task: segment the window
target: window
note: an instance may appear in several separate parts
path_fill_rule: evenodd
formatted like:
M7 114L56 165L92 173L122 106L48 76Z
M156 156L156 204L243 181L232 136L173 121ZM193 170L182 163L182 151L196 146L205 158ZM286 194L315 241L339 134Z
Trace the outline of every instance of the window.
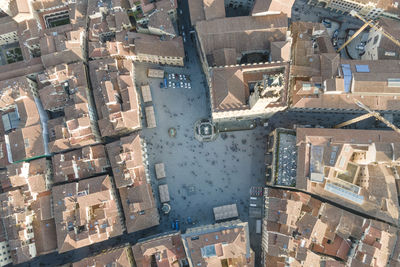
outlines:
M378 42L379 38L379 35L378 35L374 37L373 45L374 43L374 45Z
M302 89L305 91L310 91L312 86L311 85L310 83L303 83Z
M29 146L29 139L28 138L24 138L24 142L25 148L28 148Z
M395 52L389 51L385 51L385 54L383 55L388 56L394 56L397 54Z
M54 138L56 135L55 129L51 129L50 132L50 138Z

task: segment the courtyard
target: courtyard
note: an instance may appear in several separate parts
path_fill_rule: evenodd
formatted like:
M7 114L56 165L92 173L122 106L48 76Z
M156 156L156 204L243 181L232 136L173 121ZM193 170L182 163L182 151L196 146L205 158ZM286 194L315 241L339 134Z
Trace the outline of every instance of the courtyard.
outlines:
M16 43L7 44L0 46L0 65L4 65L13 63L24 60L23 59L22 52L18 42L14 42Z

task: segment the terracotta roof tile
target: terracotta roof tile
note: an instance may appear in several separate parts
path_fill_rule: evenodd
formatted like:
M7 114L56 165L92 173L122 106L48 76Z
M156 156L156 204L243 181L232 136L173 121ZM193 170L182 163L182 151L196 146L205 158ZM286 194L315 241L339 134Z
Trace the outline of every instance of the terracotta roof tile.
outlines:
M96 243L107 239L122 234L122 230L121 219L118 214L116 201L113 196L111 182L109 176L101 176L93 178L87 179L75 183L71 183L55 186L51 189L54 201L54 214L56 223L58 251L63 252Z

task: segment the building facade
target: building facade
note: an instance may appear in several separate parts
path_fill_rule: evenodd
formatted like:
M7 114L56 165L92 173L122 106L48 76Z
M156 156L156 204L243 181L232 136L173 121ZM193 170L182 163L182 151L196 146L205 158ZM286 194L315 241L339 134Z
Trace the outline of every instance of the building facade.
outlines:
M259 118L265 119L270 118L274 113L287 109L287 93L288 75L289 67L287 63L281 62L266 63L217 67L210 69L210 78L209 83L211 104L212 116L213 121L217 123L221 122L232 121L249 120Z
M238 8L251 9L253 5L254 1L255 0L225 0L224 2L226 7L233 8Z
M19 38L18 37L18 24L9 17L2 17L4 18L0 18L0 46L13 43L18 42Z
M128 33L128 38L132 40L130 43L134 47L134 51L133 60L140 62L147 62L157 64L179 66L184 66L184 61L185 55L183 41L182 37L172 38L174 39L167 40L158 36L150 35L139 33Z
M365 46L365 53L360 57L364 60L380 60L385 59L400 60L400 47L391 40L384 35L383 31L389 34L395 38L400 35L400 21L391 20L389 19L383 18L378 20L379 29L373 28L370 29L368 35L368 39Z
M388 1L380 0L376 1L356 0L309 0L307 4L328 8L334 11L342 13L349 13L353 10L357 11L361 15L368 19L376 19L380 17L387 17L396 19L400 19L400 13L395 10L399 8L395 1Z

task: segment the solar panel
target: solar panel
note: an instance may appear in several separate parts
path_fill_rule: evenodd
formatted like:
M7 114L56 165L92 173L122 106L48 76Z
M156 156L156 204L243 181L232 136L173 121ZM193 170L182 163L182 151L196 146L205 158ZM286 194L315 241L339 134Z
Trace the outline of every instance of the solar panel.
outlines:
M326 183L325 188L325 190L340 196L356 203L361 205L363 203L364 199L364 197L360 195L354 193L338 186L334 184L330 183Z
M388 87L400 87L400 79L396 78L389 78L388 81Z
M9 130L17 128L19 124L19 119L17 111L15 111L5 114L2 115L2 119L5 131L9 131Z
M369 67L369 65L356 65L356 71L362 73L368 73L370 72Z
M346 93L350 92L350 87L352 78L352 74L350 66L350 64L341 64L344 77L344 88Z

